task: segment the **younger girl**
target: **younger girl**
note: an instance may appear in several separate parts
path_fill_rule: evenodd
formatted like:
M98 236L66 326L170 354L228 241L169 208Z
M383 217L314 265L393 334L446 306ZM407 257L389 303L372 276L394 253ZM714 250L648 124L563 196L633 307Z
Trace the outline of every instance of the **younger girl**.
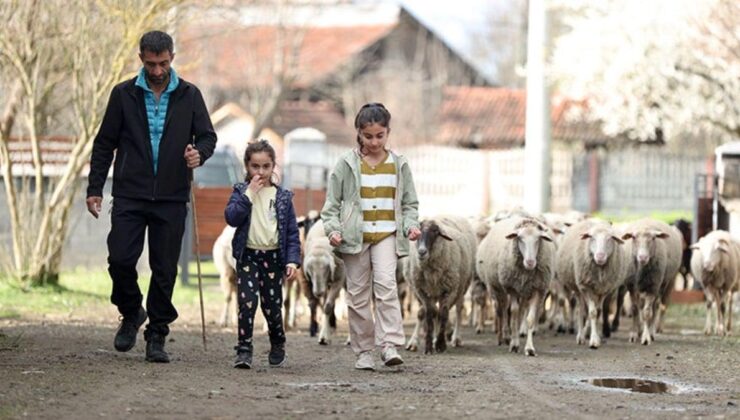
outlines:
M385 365L392 366L404 363L395 347L404 345L404 335L395 274L398 257L408 255L409 240L416 240L420 235L418 216L418 203L410 169L406 159L386 149L391 115L380 102L363 105L355 119L358 148L344 155L333 170L329 182L326 201L321 214L327 236L345 262L347 276L348 312L351 345L357 357L355 369L374 370L372 351L377 345L381 350L381 359ZM372 300L374 294L374 319Z
M271 347L268 357L270 367L281 367L286 359L284 347L285 339L282 318L282 293L283 275L292 280L300 263L300 242L291 192L276 185L273 179L276 157L273 147L264 139L247 145L244 160L247 171L246 182L236 184L225 210L225 219L229 225L237 228L232 242L233 254L237 264L238 339L234 367L250 369L252 365L253 345L253 323L259 296L262 312L268 324Z

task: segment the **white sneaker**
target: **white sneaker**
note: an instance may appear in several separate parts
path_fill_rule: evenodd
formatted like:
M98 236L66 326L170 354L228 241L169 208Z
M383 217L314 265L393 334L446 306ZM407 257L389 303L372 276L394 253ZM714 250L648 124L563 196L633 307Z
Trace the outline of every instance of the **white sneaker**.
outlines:
M357 356L357 360L355 364L355 369L362 370L374 370L375 366L371 351L364 351Z
M381 359L387 367L399 365L404 363L401 357L394 346L387 346L382 350L381 355Z

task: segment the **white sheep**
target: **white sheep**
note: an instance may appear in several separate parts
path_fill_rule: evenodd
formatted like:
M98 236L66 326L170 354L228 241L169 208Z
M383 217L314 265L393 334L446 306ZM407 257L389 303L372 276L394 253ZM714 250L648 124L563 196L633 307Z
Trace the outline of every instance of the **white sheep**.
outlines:
M497 319L500 345L505 328L508 332L509 325L520 326L525 304L526 306L527 341L525 347L525 354L535 357L536 353L533 343L533 334L541 305L548 289L554 267L555 248L547 227L540 222L530 218L512 217L496 222L480 245L476 258L478 274L488 286L497 301ZM510 352L519 352L519 334L514 334L510 341ZM512 322L507 322L506 312L511 307Z
M469 321L469 326L475 326L476 335L483 332L485 321L488 317L489 311L491 304L491 295L486 285L476 273L465 297L470 299L471 307ZM468 218L476 237L477 246L484 239L491 227L493 221L483 217L480 216Z
M464 296L473 279L476 241L472 227L464 218L453 216L441 216L421 221L422 235L410 249L409 262L409 275L407 279L421 304L414 333L408 342L406 348L412 351L418 349L418 334L423 320L426 333L425 346L425 354L430 354L435 350L440 353L446 350L446 330L451 306L456 305L456 317L451 340L454 347L461 344L460 327ZM435 320L439 326L435 341Z
M318 340L319 344L326 345L331 342L331 333L336 327L336 319L334 311L336 300L340 292L345 287L346 278L344 262L333 252L333 248L324 232L323 223L320 219L311 228L306 237L304 257L302 266L304 275L308 285L306 289L311 315L311 331L315 332L317 305L321 306L324 314Z
M715 328L716 334L722 336L731 332L732 304L732 292L737 286L740 273L740 244L732 238L728 232L718 230L709 233L692 246L693 254L691 260L691 271L694 278L701 284L707 299L707 309L704 333L708 335L712 333L711 316L711 306L716 303L717 313ZM727 326L725 331L725 315L727 319Z
M212 250L213 262L219 274L219 281L222 292L224 296L224 304L219 323L220 326L227 327L230 317L236 325L236 308L231 312L233 316L229 317L230 304L237 291L237 284L236 263L232 253L232 241L236 228L227 225L214 243Z
M575 224L564 234L557 253L556 262L556 277L564 290L576 293L578 300L577 333L577 344L585 344L585 317L588 316L590 333L589 346L596 350L602 343L596 325L599 311L602 307L605 298L616 291L623 282L626 266L629 261L622 248L623 241L609 223L601 220L588 219Z
M633 274L626 285L630 293L633 321L633 326L630 336L630 342L636 342L638 337L638 329L641 329L640 342L644 345L649 345L654 339L656 323L660 320L658 314L661 297L666 293L666 288L672 286L680 267L682 250L681 237L680 232L663 222L650 219L642 219L628 225L622 240L632 240L630 265Z

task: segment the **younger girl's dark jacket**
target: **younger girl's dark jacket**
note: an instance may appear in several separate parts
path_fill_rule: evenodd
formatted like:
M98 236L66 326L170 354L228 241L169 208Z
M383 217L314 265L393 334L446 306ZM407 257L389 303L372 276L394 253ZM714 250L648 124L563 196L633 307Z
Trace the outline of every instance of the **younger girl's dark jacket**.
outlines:
M276 204L275 202L279 243L279 252L284 266L291 263L301 266L300 251L300 242L294 207L292 201L293 193L277 185ZM245 194L249 183L236 183L225 211L225 218L228 225L236 228L232 244L233 257L241 264L243 255L246 248L251 220L252 203Z

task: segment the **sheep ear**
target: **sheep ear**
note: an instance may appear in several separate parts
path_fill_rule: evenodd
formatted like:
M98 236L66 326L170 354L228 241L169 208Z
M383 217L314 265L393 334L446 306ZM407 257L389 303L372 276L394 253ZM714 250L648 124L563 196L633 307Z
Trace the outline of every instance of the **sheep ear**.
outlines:
M634 239L634 237L635 237L633 233L626 233L622 235L622 239L625 240Z
M443 238L449 241L450 241L454 240L444 231L446 230L442 228L444 227L438 225L439 230L438 231L438 235Z
M720 245L718 248L720 251L726 254L729 254L729 250L726 246Z
M621 245L622 244L624 244L624 241L622 239L615 235L613 235L611 236L614 241Z
M506 239L513 239L519 236L517 232L512 232L505 236Z
M729 242L728 244L727 240L723 239L718 239L718 243L721 245L725 246L729 246Z
M661 231L654 231L653 234L654 238L665 239L669 237L670 236L666 233Z
M689 247L689 249L694 250L699 250L700 248L698 244L698 243L694 244Z
M588 233L584 233L582 234L581 234L580 238L583 240L591 238L591 235Z

